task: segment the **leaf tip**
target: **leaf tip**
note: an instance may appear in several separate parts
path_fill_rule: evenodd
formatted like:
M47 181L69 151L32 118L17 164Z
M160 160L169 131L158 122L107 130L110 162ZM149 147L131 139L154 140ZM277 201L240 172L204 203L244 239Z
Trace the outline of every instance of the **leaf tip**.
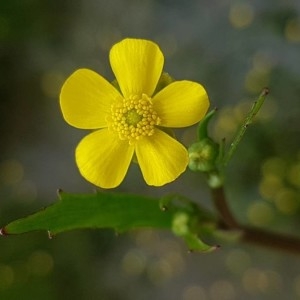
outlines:
M7 236L8 234L5 229L5 227L4 227L0 229L0 236Z
M191 254L195 252L208 253L210 253L216 251L222 247L219 245L214 245L212 246L207 246L207 248L203 249L188 249L188 254Z
M62 199L63 190L59 188L58 190L57 188L57 195L60 200Z
M216 251L222 247L219 245L212 245L214 246L210 246L206 251L203 252L207 253L210 253Z
M164 205L163 205L161 206L160 207L161 211L166 212L168 209L168 207Z
M221 245L216 245L212 246L212 250L211 248L212 251L219 250L221 247Z
M54 234L52 234L50 230L47 231L48 237L51 241L52 238L53 240Z
M267 96L268 95L270 91L268 87L265 87L262 91L263 96Z

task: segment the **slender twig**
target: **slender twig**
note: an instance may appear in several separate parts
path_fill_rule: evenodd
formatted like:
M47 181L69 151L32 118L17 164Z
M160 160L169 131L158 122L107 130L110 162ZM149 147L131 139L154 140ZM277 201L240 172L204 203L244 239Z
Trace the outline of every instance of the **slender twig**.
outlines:
M267 247L271 249L275 249L284 251L300 255L300 238L292 236L281 234L271 232L256 228L251 227L241 226L243 234L241 240L247 243L251 243L262 246Z
M244 122L239 129L232 143L231 144L229 149L224 158L223 162L223 166L226 166L232 157L237 148L237 147L245 133L249 125L252 123L253 119L260 109L265 99L269 92L269 88L264 88L261 93L257 99L254 103L251 109L246 117Z
M282 250L291 253L300 255L300 238L295 237L271 232L261 229L242 225L236 220L227 204L226 198L223 186L211 190L213 201L220 218L220 228L228 230L239 230L241 234L241 241L258 245L278 250Z
M212 199L213 201L220 218L224 224L226 228L231 229L239 229L240 227L239 223L237 221L231 212L231 211L228 206L225 197L225 195L223 186L219 187L211 190L212 195Z

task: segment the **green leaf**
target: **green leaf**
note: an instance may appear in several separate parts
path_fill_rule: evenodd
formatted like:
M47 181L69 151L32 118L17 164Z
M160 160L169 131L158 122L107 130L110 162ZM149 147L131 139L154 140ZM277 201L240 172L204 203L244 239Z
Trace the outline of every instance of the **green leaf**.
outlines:
M189 233L184 236L183 237L185 241L185 242L190 250L191 251L192 251L207 252L205 253L211 252L216 250L221 247L217 245L212 246L208 245L201 240L197 235L190 233Z
M169 228L172 218L171 212L162 212L159 208L157 200L145 197L133 195L102 193L82 195L77 195L64 193L60 193L60 200L44 209L25 218L14 221L3 228L5 234L17 234L39 230L46 230L53 234L65 231L81 228L113 228L119 231L141 227L146 227Z
M190 251L194 251L194 250L202 252L211 252L220 247L218 246L211 246L204 243L197 235L194 231L198 224L194 214L190 215L186 212L180 211L175 214L173 218L172 226L172 230L174 234L183 238L188 247ZM208 230L207 226L205 229Z
M144 196L123 194L108 193L86 194L71 194L59 192L60 200L44 209L26 217L14 221L2 228L0 232L2 235L19 234L34 231L47 231L50 236L66 231L77 229L92 228L111 228L120 232L140 228L148 228L167 229L184 238L190 250L197 251L208 251L213 248L205 244L196 237L189 227L188 220L195 220L195 211L191 210L193 206L190 201L187 205L178 205L174 204L170 205L164 211L161 207L162 200ZM179 213L183 213L186 217L186 225L184 234L177 234L173 229ZM212 217L205 212L201 212L199 221L201 225L201 220L206 224L208 220L212 222Z

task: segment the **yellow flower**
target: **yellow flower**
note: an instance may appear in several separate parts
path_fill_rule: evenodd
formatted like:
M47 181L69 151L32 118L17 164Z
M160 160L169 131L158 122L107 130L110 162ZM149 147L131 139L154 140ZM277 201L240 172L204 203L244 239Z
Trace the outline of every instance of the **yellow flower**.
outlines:
M154 95L155 90L163 69L164 57L158 46L151 41L136 39L124 39L112 47L109 58L112 69L120 88L120 91L100 75L88 69L80 69L76 71L67 79L62 88L60 96L60 104L64 118L72 126L83 129L98 129L82 139L76 149L76 161L80 172L85 179L98 186L105 188L112 188L118 186L124 178L134 155L137 160L144 178L148 185L160 186L175 180L186 169L188 162L188 153L185 147L172 137L160 129L161 127L176 128L190 126L202 119L208 110L209 102L206 92L200 84L190 81L174 81Z

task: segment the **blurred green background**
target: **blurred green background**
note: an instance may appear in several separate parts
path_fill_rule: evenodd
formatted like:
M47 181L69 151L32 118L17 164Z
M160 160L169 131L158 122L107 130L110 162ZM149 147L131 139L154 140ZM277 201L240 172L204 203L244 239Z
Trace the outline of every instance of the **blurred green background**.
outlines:
M241 222L299 236L300 216L300 133L300 2L296 0L236 1L193 0L189 1L165 0L130 1L92 0L1 0L0 8L0 226L34 211L55 201L57 188L74 193L93 192L94 188L79 175L74 160L74 148L86 132L68 126L62 118L58 102L60 88L67 77L75 70L82 67L91 68L112 81L113 76L109 66L108 51L113 44L125 37L147 38L158 42L165 55L165 70L178 79L194 80L203 83L210 97L212 107L219 107L219 112L211 127L212 134L218 142L224 137L229 140L253 101L263 87L268 86L271 92L255 123L249 130L227 171L226 187L231 207ZM112 230L92 231L85 230L61 234L50 240L45 232L0 238L0 299L99 299L108 300L145 299L222 300L245 299L300 299L300 257L247 245L243 245L217 240L223 247L213 254L189 254L183 242L169 233L144 230L117 236ZM209 192L201 175L188 171L175 182L160 188L146 187L138 169L134 165L118 191L149 194L159 196L176 192L185 195L211 209ZM195 127L179 132L186 146L195 140Z

